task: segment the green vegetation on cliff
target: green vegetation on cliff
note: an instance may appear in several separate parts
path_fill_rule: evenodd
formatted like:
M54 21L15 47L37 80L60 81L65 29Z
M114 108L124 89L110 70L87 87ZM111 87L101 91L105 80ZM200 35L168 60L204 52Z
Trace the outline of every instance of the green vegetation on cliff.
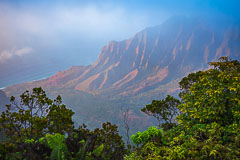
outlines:
M180 112L176 119L177 119L177 125L172 128L165 131L157 137L155 136L143 142L141 147L137 147L132 153L125 157L126 160L134 159L167 159L171 160L186 159L236 159L240 159L240 64L237 60L232 61L225 57L221 57L219 61L210 63L212 68L208 70L190 74L181 80L179 84L181 89L180 97L182 102L177 107ZM134 135L133 139L136 144L139 144ZM156 114L158 114L158 110L151 110ZM164 118L164 114L160 114L161 118ZM159 106L163 106L160 103Z
M240 159L240 62L236 60L231 60L226 57L221 57L219 61L210 63L211 69L190 74L179 82L181 90L180 95L180 100L168 95L164 100L153 100L152 103L143 108L142 111L158 120L160 128L151 125L147 131L139 132L131 136L134 145L126 147L121 137L118 133L118 127L109 122L103 123L101 129L97 128L91 132L84 124L75 129L73 124L72 117L74 113L63 104L60 95L54 100L49 99L41 88L36 88L31 92L27 91L22 94L17 101L14 96L11 99L11 104L7 105L6 111L2 112L0 120L1 131L3 140L0 145L0 159L25 159L29 160L33 159L37 160L44 159L67 159L78 160L82 159L91 160L95 159L100 160L117 160L123 159L127 160L158 159L174 160L183 159Z

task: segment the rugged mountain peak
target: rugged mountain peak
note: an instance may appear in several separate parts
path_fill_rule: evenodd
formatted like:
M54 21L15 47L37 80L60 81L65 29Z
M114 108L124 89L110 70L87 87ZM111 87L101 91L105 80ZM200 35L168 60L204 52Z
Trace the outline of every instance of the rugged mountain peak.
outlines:
M210 25L213 27L208 28L209 24L200 21L182 17L174 18L169 20L165 23L159 26L148 28L138 33L130 39L118 42L112 41L107 45L102 48L99 58L81 77L80 81L74 89L94 93L94 92L109 89L114 91L118 90L120 95L136 94L147 90L152 87L165 83L185 74L185 72L189 72L207 67L207 63L218 59L219 57L224 56L239 57L239 36L238 29L233 27L230 25L221 31L221 32L214 30L214 25Z
M239 59L240 55L240 46L239 25L232 23L219 26L220 22L208 21L200 19L196 19L183 17L174 17L159 26L146 28L129 39L122 41L112 41L107 45L102 48L99 58L94 64L86 67L76 67L59 73L45 80L38 82L34 82L34 84L40 84L43 86L50 86L58 88L70 88L77 91L87 92L92 94L113 95L118 95L122 96L131 95L135 95L152 90L160 86L169 84L176 79L183 77L186 73L206 68L208 66L208 62L217 60L220 56L228 56ZM175 90L173 87L169 89Z

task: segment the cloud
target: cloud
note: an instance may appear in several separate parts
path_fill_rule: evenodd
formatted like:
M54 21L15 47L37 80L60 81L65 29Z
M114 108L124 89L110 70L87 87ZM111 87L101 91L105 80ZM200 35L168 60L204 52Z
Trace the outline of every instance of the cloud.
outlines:
M18 49L14 48L10 50L4 50L1 52L0 53L0 62L5 62L5 61L10 59L16 56L21 56L32 53L33 51L34 50L30 47L22 47L24 48L20 48Z
M77 59L84 59L78 61L70 62L74 64L91 64L97 58L102 46L106 45L109 41L113 40L120 41L131 37L136 33L149 26L149 16L147 13L138 11L130 11L122 6L119 5L103 4L99 6L93 3L88 3L80 5L71 5L55 4L47 6L48 5L34 5L36 4L29 5L25 4L19 5L15 5L8 3L4 4L0 2L0 62L5 61L1 59L8 59L13 58L11 47L20 48L23 46L30 46L33 48L36 55L44 56L49 58L54 57L58 57L60 58L67 55L67 57L77 56Z
M67 34L77 34L83 36L105 37L107 36L111 41L113 38L117 38L125 36L124 38L127 38L138 31L139 31L149 25L148 24L146 16L140 13L132 14L129 13L124 9L120 7L114 7L110 9L106 10L93 5L87 5L89 6L66 8L62 7L54 11L52 15L53 15L51 19L53 20L51 25L55 27L56 31Z
M11 33L19 34L23 34L23 38L27 36L33 36L44 41L52 42L57 41L65 36L69 36L74 35L79 36L86 38L90 36L92 37L99 38L105 37L109 39L109 40L127 38L146 27L149 26L148 15L142 12L130 12L126 9L120 6L112 6L105 7L92 4L69 6L59 5L42 8L42 6L38 7L37 6L21 8L16 9L13 7L7 5L4 9L0 2L0 17L1 19L0 26L5 24L4 33L12 37Z

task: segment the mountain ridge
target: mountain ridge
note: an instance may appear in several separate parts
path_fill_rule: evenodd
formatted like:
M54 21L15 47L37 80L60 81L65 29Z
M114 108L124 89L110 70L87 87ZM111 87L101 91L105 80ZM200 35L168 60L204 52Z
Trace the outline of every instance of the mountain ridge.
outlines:
M147 28L126 40L120 41L111 41L102 48L99 56L96 62L88 66L74 66L64 71L61 71L46 79L38 81L24 83L8 87L3 90L7 96L18 95L27 89L41 86L51 96L62 95L63 99L76 113L83 117L74 117L79 121L86 121L93 126L97 123L108 120L120 123L113 118L122 117L117 114L122 106L131 108L133 112L133 117L143 117L144 115L138 112L139 107L142 107L153 99L162 98L168 94L176 95L179 91L178 82L183 77L192 72L207 69L208 62L215 61L222 56L228 56L234 59L240 59L240 41L239 24L231 24L219 26L213 22L205 23L198 19L173 17L161 25L154 27ZM106 111L101 118L99 112ZM107 111L111 111L111 115L106 117Z
M118 89L119 91L118 95L134 95L149 87L156 85L167 79L169 81L177 77L183 76L183 72L190 72L196 69L203 69L207 67L207 63L211 61L215 61L222 56L227 56L238 57L239 51L237 44L239 41L239 26L235 26L235 30L231 25L225 28L225 32L220 34L214 32L211 27L207 28L208 24L204 24L199 20L183 17L173 17L161 25L147 28L126 40L120 41L110 41L108 45L104 46L101 51L99 57L96 62L88 66L81 66L79 73L76 65L75 70L71 69L59 72L53 76L44 80L39 81L41 85L49 87L63 85L69 88L93 94L98 94L107 89L114 90ZM169 74L169 72L175 72L176 67L179 75ZM200 48L198 52L196 49L199 42L201 42L199 46L203 47L204 49ZM230 40L233 40L233 46L229 47ZM191 62L191 61L195 62L194 66ZM120 91L125 88L123 92Z

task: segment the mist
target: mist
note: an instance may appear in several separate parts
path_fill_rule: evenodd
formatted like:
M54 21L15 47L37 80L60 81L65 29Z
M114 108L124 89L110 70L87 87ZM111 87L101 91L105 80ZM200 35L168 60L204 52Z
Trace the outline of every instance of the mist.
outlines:
M226 17L230 19L238 20L240 15L238 10L239 2L236 0L227 1L219 0L206 1L194 0L193 1L187 0L179 1L175 0L168 2L163 0L157 1L152 0L148 1L141 0L121 1L100 0L88 1L50 1L44 0L39 2L27 0L2 0L0 4L0 87L2 87L31 80L41 79L49 76L60 70L64 70L73 65L89 65L96 61L100 52L102 47L112 40L120 41L131 37L138 32L145 28L161 24L170 17L176 15L190 16L215 17Z

